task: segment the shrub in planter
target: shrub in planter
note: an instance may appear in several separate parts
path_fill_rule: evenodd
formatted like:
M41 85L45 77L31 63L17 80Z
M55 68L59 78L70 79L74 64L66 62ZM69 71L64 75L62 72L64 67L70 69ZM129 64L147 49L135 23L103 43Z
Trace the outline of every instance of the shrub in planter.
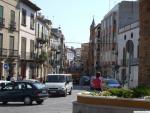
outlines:
M118 97L122 97L122 93L121 89L113 88L114 89L109 89L109 92L112 93L110 94Z
M147 96L150 96L150 87L139 86L139 87L133 89L133 97L136 98Z
M133 96L133 91L129 89L117 89L116 88L108 90L110 91L111 95L119 97L128 98L132 98Z
M93 96L111 96L111 93L108 91L104 91L100 92L98 91L95 91L88 93Z

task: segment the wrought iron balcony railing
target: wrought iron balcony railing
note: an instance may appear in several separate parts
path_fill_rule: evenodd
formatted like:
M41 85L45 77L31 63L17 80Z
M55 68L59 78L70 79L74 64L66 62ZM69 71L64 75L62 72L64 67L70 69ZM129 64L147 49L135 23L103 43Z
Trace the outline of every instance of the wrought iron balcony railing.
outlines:
M3 57L18 57L18 50L7 49L1 48L0 49L0 56Z
M3 56L7 56L7 49L1 48L0 49L0 56L2 57Z
M11 57L17 57L18 55L18 50L13 50L9 49L8 52L8 56Z
M15 31L16 29L16 22L15 21L11 21L10 24L10 29L11 31Z
M5 24L5 19L1 17L0 18L0 27L4 27L5 26L4 22Z
M37 55L33 52L31 52L21 51L21 59L26 60L35 60L36 56Z

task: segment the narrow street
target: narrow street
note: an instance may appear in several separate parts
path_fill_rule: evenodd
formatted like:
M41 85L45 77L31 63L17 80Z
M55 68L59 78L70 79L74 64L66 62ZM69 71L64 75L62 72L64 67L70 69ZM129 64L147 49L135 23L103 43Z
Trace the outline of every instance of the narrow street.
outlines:
M58 96L54 97L51 97L46 100L45 101L42 105L37 105L34 101L33 105L29 106L26 106L22 103L9 103L6 105L4 105L0 104L0 113L72 113L72 102L77 99L76 98L77 93L81 92L82 91L84 90L79 90L78 86L77 88L76 86L72 93L72 95L67 95L67 97L62 97Z

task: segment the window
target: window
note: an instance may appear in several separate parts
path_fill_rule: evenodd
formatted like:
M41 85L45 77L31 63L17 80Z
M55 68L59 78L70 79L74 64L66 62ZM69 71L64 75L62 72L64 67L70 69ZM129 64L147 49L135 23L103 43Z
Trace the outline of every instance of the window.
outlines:
M40 30L40 26L38 22L38 37L39 39Z
M126 40L126 35L124 35L124 40Z
M30 19L30 29L34 30L34 14L31 14Z
M22 9L22 25L25 26L26 26L26 10L24 9Z
M34 40L30 40L30 57L33 58L34 58Z
M3 25L3 6L0 5L0 25Z
M24 58L26 57L26 38L22 37L21 42L21 57Z
M131 38L133 38L133 33L131 33Z
M43 36L43 25L42 27L41 38L45 38Z
M27 84L27 89L32 89L32 86L29 84Z
M10 53L8 54L13 55L14 51L14 36L10 36L9 46L10 52L9 50Z
M9 21L14 22L15 22L15 11L11 10L11 20Z
M19 83L15 85L14 89L17 90L22 90L26 89L26 87L25 83Z
M13 84L9 83L11 84L6 85L3 89L8 90L13 90Z
M34 40L30 40L30 52L34 52Z
M12 30L16 29L15 16L15 11L11 10L11 14L10 17L11 15L10 24L10 29Z
M4 48L3 47L3 34L0 34L0 49ZM1 53L1 49L0 51Z
M9 47L9 49L14 50L14 36L10 36Z
M137 47L137 58L139 58L139 44Z

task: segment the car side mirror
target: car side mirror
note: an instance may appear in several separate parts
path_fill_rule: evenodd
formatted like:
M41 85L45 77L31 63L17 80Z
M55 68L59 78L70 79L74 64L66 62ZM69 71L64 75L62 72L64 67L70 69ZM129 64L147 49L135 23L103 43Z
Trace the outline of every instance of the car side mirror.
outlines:
M69 82L70 81L66 81L67 85Z

